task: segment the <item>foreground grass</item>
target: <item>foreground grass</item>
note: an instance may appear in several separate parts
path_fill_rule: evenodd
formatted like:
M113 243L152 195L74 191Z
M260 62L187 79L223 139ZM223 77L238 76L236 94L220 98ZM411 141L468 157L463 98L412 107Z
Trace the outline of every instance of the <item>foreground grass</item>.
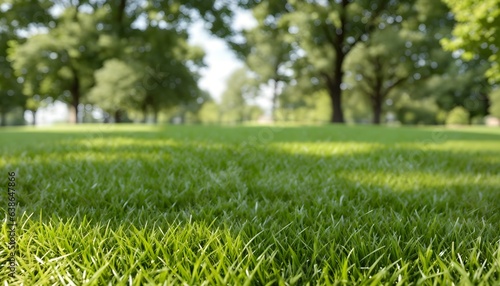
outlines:
M75 128L24 129L14 128L0 130L0 150L1 186L7 186L7 171L16 171L18 184L17 277L8 281L8 268L4 267L7 253L7 226L2 226L0 280L16 285L77 284L187 284L191 285L240 284L297 284L432 285L469 284L498 285L500 280L500 131L496 129L462 129L386 128L333 126L321 127L180 127L84 126ZM0 200L6 202L7 195L3 190ZM5 215L7 206L4 202L0 207Z

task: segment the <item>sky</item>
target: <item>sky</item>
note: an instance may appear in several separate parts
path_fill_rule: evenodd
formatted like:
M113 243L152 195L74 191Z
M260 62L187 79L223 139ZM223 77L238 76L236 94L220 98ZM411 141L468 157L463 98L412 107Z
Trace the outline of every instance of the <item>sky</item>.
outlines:
M226 87L226 81L233 71L243 66L242 62L236 58L234 54L222 40L210 35L203 27L203 22L196 22L190 28L190 35L189 43L201 46L205 51L205 63L207 66L201 70L201 78L199 82L200 88L209 92L212 97L218 102ZM68 117L68 113L66 104L59 102L45 108L40 109L37 113L37 124L42 125L65 121ZM235 18L233 24L233 28L240 30L246 28L251 28L257 24L251 13L251 12L240 10L235 12ZM25 115L26 120L31 123L32 117L31 112L27 111Z
M203 47L206 53L205 60L207 67L202 70L202 77L199 83L200 88L204 89L210 93L214 99L218 101L226 86L226 81L231 73L243 65L229 49L223 40L217 38L212 36L204 30L202 22L196 22L190 29L192 37L188 40L192 44L199 45ZM236 11L235 19L232 27L238 30L255 27L256 22L251 13L247 11Z

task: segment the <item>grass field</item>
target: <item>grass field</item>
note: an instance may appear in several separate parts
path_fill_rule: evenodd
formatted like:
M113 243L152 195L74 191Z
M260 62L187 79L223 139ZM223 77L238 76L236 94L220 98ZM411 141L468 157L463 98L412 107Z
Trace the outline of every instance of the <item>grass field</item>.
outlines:
M7 265L9 232L6 223L2 223L0 251L0 280L15 285L183 285L380 285L500 285L500 129L476 128L454 129L326 126L306 127L277 127L125 126L84 125L76 127L37 128L0 128L1 212L7 217L7 172L16 172L17 224L16 278L10 279Z

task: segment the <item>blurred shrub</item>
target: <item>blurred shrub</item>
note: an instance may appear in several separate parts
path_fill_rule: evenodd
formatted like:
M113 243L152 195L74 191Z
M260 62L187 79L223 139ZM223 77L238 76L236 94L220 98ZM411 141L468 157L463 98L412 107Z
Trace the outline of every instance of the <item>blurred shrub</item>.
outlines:
M472 116L471 123L473 125L484 125L485 123L485 121L484 116L480 115L478 115L473 117Z
M443 125L445 124L448 113L446 111L442 110L440 110L436 115L436 120L438 124Z
M416 122L417 117L415 113L409 110L405 112L404 111L403 122L406 124L415 124Z
M440 110L433 98L428 98L417 100L418 99L413 99L408 95L403 95L399 100L395 107L396 116L398 120L403 124L419 124L430 125L438 123L437 116Z
M19 107L12 109L8 114L7 112L6 121L6 125L25 125L26 123L24 116L24 109L20 107Z
M184 118L184 123L191 124L196 124L200 123L200 121L197 114L191 111L187 111Z
M461 107L456 107L450 111L447 117L446 121L446 125L465 125L469 124L469 113L465 108Z
M201 122L202 123L207 124L211 124L220 123L220 108L218 104L216 102L212 101L206 101L202 106L198 113L198 117Z

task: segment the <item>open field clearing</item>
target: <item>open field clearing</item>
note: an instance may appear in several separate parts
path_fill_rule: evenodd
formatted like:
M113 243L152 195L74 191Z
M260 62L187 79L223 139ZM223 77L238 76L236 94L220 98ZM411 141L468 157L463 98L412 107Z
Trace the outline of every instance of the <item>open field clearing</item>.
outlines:
M500 129L476 128L453 129L328 126L298 127L109 126L105 125L83 125L75 127L34 128L0 128L1 210L3 217L0 244L1 260L0 281L9 281L10 285L183 285L396 285L500 285ZM7 258L9 253L7 172L15 172L17 210L16 251L16 278L10 278Z

